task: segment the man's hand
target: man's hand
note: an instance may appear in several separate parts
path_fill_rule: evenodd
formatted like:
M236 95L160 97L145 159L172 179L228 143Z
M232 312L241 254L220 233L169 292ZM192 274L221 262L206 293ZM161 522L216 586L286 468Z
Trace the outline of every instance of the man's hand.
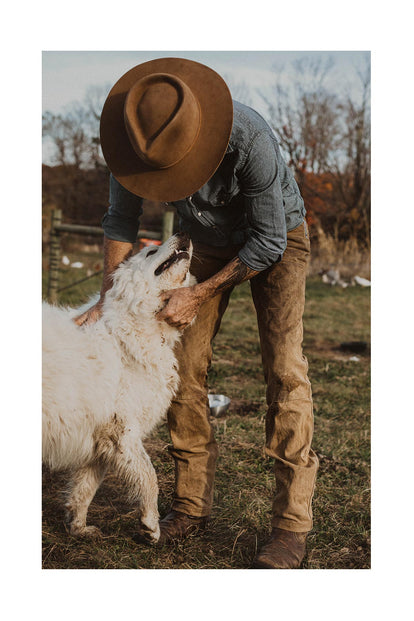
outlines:
M103 301L101 298L95 305L90 308L85 312L72 320L79 326L92 324L99 320L102 315L102 309Z
M177 289L164 292L160 297L166 304L162 310L155 315L160 321L164 320L170 325L179 329L184 329L190 324L196 315L202 303L212 298L218 294L242 282L251 278L259 273L245 265L237 256L216 274L208 279L191 287Z
M167 302L162 310L157 313L156 318L160 321L165 321L170 325L181 330L185 328L192 322L198 311L203 300L195 287L186 287L163 292L160 297L162 302Z

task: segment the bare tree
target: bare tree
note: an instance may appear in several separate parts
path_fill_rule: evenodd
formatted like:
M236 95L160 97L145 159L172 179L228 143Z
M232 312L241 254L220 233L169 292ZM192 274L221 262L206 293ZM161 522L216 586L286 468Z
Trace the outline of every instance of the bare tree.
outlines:
M271 125L289 159L289 163L300 178L302 170L310 170L316 174L326 170L329 155L335 147L339 129L337 103L336 96L328 91L324 84L327 76L332 67L332 59L323 62L318 59L302 58L293 63L295 79L288 82L283 75L284 67L277 73L273 96L270 98L262 93L263 100L267 103Z
M55 146L55 160L61 165L75 165L76 168L81 168L83 164L87 164L87 138L83 124L83 113L82 108L73 106L69 112L57 115L47 112L43 115L43 136L49 138Z
M370 218L371 148L370 99L370 68L368 64L363 72L357 72L360 80L361 92L359 101L355 101L348 95L341 109L344 115L344 129L341 142L341 151L333 158L332 171L332 181L340 199L341 211L344 215L341 220L342 234L357 236L364 240L365 244L370 248Z
M73 165L77 168L86 168L103 165L104 162L100 147L99 132L100 115L108 89L104 87L91 87L87 92L83 102L75 102L68 106L64 113L56 115L47 111L43 116L43 136L50 139L55 148L55 161L61 165Z
M370 233L370 142L369 97L370 77L368 63L365 71L359 74L361 89L359 102L348 94L344 97L330 91L326 84L329 73L333 67L331 60L324 62L306 58L294 63L294 78L288 81L283 68L276 75L276 83L272 97L262 96L268 106L270 122L302 189L308 197L313 197L326 204L324 223L336 239L356 236L368 246Z
M101 112L108 93L110 89L110 84L103 86L92 86L87 90L84 101L86 125L89 137L89 151L90 161L96 166L104 165L104 161L100 145L99 129Z
M67 148L67 139L65 121L61 115L55 115L48 111L44 113L42 120L42 128L43 136L51 139L55 147L55 157L57 164L64 165L68 163Z

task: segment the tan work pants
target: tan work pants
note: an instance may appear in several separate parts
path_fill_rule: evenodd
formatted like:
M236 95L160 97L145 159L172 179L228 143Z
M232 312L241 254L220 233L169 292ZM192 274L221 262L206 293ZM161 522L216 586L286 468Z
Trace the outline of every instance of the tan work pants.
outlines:
M272 526L296 532L306 532L312 529L312 502L318 460L311 448L313 429L313 414L311 388L307 375L308 365L302 351L303 327L302 320L305 298L305 283L310 251L307 227L305 222L288 234L287 248L281 261L251 279L251 290L256 311L261 345L262 360L267 387L266 454L275 459L276 490L272 511ZM194 516L207 516L211 513L217 448L209 418L207 391L207 375L212 356L212 341L218 330L232 290L227 290L205 303L201 308L193 325L185 330L177 352L180 370L181 386L168 414L168 420L172 442L170 451L175 461L176 482L173 509ZM236 255L238 248L215 248L196 244L191 271L201 282L219 271Z

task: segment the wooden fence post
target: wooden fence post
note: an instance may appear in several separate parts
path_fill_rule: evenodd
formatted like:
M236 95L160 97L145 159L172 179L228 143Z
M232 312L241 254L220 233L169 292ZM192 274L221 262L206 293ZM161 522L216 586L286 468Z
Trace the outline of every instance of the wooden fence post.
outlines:
M52 211L50 238L49 265L48 299L50 303L56 303L58 299L58 295L57 293L59 282L59 273L61 256L60 239L60 233L57 228L62 222L62 212L59 208Z
M163 214L162 237L162 243L164 243L168 238L172 236L174 227L174 220L175 210L169 209Z
M47 298L50 303L56 303L58 300L60 267L61 257L61 233L70 233L78 235L92 235L103 236L103 231L101 227L70 224L62 224L62 210L58 209L53 209L51 216L50 244L49 255L49 274L47 294ZM162 232L157 232L144 230L140 230L140 237L165 241L173 234L174 222L174 210L169 210L164 214L163 219ZM66 286L66 289L95 275L91 276Z

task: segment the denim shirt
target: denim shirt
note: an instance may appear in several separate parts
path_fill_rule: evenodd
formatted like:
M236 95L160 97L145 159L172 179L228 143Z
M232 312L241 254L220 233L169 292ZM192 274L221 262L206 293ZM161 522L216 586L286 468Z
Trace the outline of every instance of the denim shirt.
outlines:
M202 188L191 196L171 203L178 212L180 229L189 233L191 240L214 246L242 245L237 255L251 269L262 271L280 260L286 247L286 233L302 223L306 212L300 192L292 173L282 158L276 138L266 121L254 110L234 100L234 112L232 132L226 153L218 169ZM127 191L110 175L110 206L102 221L105 236L110 239L135 243L139 228L139 218L142 213L142 199Z

